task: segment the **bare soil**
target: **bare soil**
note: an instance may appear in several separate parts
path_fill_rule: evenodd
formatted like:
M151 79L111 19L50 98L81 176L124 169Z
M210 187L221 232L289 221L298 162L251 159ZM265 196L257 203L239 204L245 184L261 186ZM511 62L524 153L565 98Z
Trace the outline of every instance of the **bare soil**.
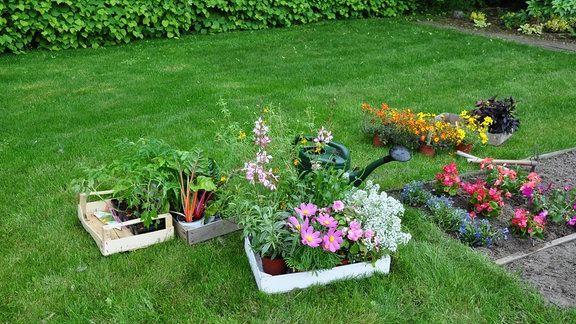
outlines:
M425 21L420 23L458 30L463 32L481 35L492 38L499 38L540 47L552 50L569 51L576 51L576 36L568 33L558 33L544 32L540 35L533 34L531 35L526 35L514 29L510 30L505 27L500 18L507 10L503 8L490 8L481 11L487 14L487 18L488 26L482 28L474 26L474 24L467 16L460 18L456 18L457 15L452 14L445 17L438 17L430 21Z

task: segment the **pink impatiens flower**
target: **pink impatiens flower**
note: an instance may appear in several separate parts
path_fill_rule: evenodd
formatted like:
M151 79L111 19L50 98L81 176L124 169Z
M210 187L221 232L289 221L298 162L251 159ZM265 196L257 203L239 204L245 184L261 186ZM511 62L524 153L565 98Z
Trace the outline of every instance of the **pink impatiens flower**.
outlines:
M352 221L351 223L350 221L350 228L348 229L347 234L348 239L353 240L351 241L356 241L361 238L363 233L361 227L360 228L360 223L356 221Z
M345 206L343 202L339 200L336 201L335 200L332 206L332 209L335 211L341 211L343 210Z

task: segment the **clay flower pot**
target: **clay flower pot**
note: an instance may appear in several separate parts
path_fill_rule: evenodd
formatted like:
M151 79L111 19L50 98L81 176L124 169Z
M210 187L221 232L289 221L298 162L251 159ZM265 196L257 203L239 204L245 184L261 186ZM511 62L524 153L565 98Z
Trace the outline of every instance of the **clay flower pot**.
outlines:
M474 145L465 143L461 143L457 145L456 144L456 149L465 153L470 153Z
M432 146L424 144L421 144L418 150L421 153L425 154L425 155L433 157L434 155L434 149Z
M284 274L286 273L287 267L284 259L279 258L277 259L272 259L268 257L263 257L261 258L262 262L263 271L271 275L279 275Z
M378 132L375 132L372 139L372 144L375 146L380 147L384 146L384 144L380 138Z

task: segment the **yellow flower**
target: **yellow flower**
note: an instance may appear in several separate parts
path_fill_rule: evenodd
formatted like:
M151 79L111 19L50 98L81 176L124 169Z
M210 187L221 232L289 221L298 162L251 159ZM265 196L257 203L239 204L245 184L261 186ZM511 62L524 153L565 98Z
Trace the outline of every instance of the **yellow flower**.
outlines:
M221 182L225 182L226 181L226 177L224 176L223 175L220 179Z
M302 144L306 144L308 142L304 137L301 141Z
M268 113L269 109L268 111L268 108L264 108L263 111L263 113Z
M242 140L242 139L246 137L246 133L241 131L240 132L240 136L239 134L238 139Z
M300 162L298 159L294 159L293 162L293 163L296 167Z

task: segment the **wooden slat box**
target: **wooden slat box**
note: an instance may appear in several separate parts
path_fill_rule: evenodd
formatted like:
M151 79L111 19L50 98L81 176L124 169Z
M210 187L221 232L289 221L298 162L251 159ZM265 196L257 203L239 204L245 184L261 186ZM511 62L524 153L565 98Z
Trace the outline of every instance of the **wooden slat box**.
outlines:
M179 222L174 219L174 225L179 236L185 240L191 245L206 241L219 236L225 235L240 229L239 225L235 223L233 219L224 219L209 223L196 228L187 228L179 224Z
M84 193L80 194L80 201L78 207L78 217L83 226L89 234L93 237L101 252L105 256L120 252L131 251L169 240L174 237L174 228L171 214L161 214L156 219L165 219L165 228L151 232L135 235L128 228L121 230L115 229L119 226L127 226L143 222L140 218L112 225L104 225L94 214L95 211L104 211L107 205L110 201L102 201L88 202L87 196L94 195L100 196L112 193L111 191L101 191L103 192L92 193L88 195Z

